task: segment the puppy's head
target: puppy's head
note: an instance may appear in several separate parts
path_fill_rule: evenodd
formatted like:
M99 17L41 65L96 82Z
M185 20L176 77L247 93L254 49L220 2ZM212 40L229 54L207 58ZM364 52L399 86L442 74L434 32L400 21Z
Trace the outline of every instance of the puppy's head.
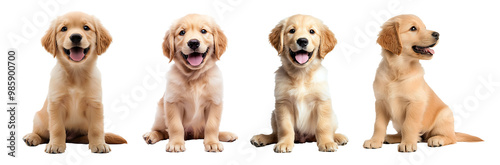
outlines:
M382 30L379 34L379 39L378 37L377 43L381 45L385 49L395 54L399 55L403 55L426 60L431 59L434 53L434 50L430 48L434 46L438 43L439 33L434 31L428 30L421 20L415 15L400 15L390 19L382 26Z
M211 17L197 14L189 14L182 18L172 25L170 29L166 33L163 44L163 52L171 61L174 60L177 64L181 64L192 70L197 70L206 65L211 65L215 64L215 61L219 60L226 48L227 40L221 29L214 21Z
M102 25L98 19L93 16L80 12L70 12L54 20L42 40L42 44L49 53L53 54L53 56L58 58L62 62L69 63L73 65L77 65L83 63L89 59L96 59L96 56L104 53L110 44L112 39L109 33Z
M319 19L306 15L295 15L281 21L271 32L269 36L269 41L282 57L285 56L287 60L286 62L300 68L308 66L310 62L316 59L321 60L333 49L337 42L334 35L327 26L322 23Z

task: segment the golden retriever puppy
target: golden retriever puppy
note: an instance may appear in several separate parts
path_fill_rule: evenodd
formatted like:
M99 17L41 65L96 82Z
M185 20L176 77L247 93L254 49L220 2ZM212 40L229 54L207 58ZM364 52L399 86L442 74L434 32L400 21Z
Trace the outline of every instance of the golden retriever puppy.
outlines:
M119 136L109 133L104 134L103 115L103 110L100 73L96 66L96 61L99 55L103 54L111 43L112 39L109 33L102 25L97 18L80 12L70 12L54 20L42 40L43 47L57 59L57 63L51 73L51 77L49 85L49 93L41 110L37 112L34 118L33 130L32 133L25 135L23 139L28 146L36 146L42 143L48 143L44 152L51 153L61 153L65 151L66 146L66 142L79 143L88 143L91 151L95 153L107 153L111 151L110 147L105 143L112 144L117 144L126 143L126 140Z
M275 109L272 114L271 123L273 131L270 135L255 135L251 140L252 144L259 147L274 143L278 143L274 146L274 152L281 153L291 152L295 142L299 143L310 142L317 142L320 151L329 152L337 151L338 145L344 145L349 141L343 134L335 134L337 126L337 120L332 108L327 79L327 71L321 64L324 57L334 48L336 41L333 33L319 19L306 15L295 15L281 21L271 32L269 36L270 43L277 50L282 62L282 66L276 71L275 84Z
M222 96L223 92L222 75L216 63L225 51L227 42L226 37L219 27L211 17L197 14L189 14L175 22L166 33L163 44L164 55L176 62L167 74L167 88L162 98L159 100L154 124L150 132L143 135L144 140L149 144L153 144L161 140L169 139L166 149L167 152L181 152L185 151L185 140L192 139L204 139L205 151L210 152L219 152L223 151L223 145L218 141L227 142L232 142L238 138L235 134L228 132L219 132L219 127L222 110Z
M432 48L438 43L439 37L439 33L434 31L428 30L421 20L416 15L400 15L390 19L383 25L377 42L383 48L382 53L382 60L377 71L373 86L376 99L375 107L376 111L376 119L372 138L364 142L364 148L372 149L381 147L383 142L388 143L400 143L397 149L401 152L414 152L417 148L417 142L422 141L427 142L429 147L438 147L455 143L458 141L466 142L483 141L479 138L454 131L454 120L452 112L449 108L434 92L425 81L423 76L424 72L419 60L429 60L433 57L434 51ZM387 126L389 121L392 121L394 127L398 133L394 135L386 135Z

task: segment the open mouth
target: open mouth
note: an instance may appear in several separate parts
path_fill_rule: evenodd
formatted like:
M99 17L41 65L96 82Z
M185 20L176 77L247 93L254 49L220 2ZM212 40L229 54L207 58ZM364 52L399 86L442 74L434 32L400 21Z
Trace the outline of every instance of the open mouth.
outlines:
M290 48L289 53L290 51L290 55L295 62L301 65L302 65L308 62L312 55L312 52L308 52L304 50L300 50L296 52L293 52Z
M207 49L204 53L194 52L187 55L181 52L181 53L183 57L187 62L189 65L194 66L198 66L202 64L204 60L209 49L207 47Z
M431 49L431 47L435 46L435 42L434 44L427 46L428 47L414 46L412 47L414 51L414 52L424 55L431 55L431 57L434 53L434 51L435 50Z
M75 62L79 62L85 59L86 55L89 50L90 47L84 48L86 49L79 47L72 47L72 48L68 50L69 49L64 49L64 51L69 58L71 60Z

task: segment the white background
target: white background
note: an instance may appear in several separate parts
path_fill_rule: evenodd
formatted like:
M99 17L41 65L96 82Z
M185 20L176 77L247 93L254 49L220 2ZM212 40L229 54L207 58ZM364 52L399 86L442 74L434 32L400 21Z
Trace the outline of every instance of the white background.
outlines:
M19 50L18 72L20 109L17 117L18 139L31 131L33 116L42 106L47 93L50 71L57 61L41 45L40 40L49 26L49 20L56 18L37 3L56 2L55 15L60 15L72 11L81 11L97 16L112 35L113 41L108 51L99 58L98 67L102 73L103 101L105 107L106 131L121 135L129 141L127 145L111 145L112 152L108 154L91 154L86 145L69 144L65 153L56 155L44 153L45 145L30 147L18 140L17 158L7 157L6 141L2 142L1 164L21 163L54 164L154 163L213 164L269 164L273 163L304 164L309 163L334 164L338 163L349 164L359 163L382 164L498 164L499 146L498 122L500 103L500 86L488 87L481 83L481 79L490 79L500 83L499 49L499 5L490 1L419 1L407 0L359 1L306 1L296 0L278 1L264 0L242 1L235 0L121 1L100 1L94 0L57 2L53 0L27 1L2 1L0 6L1 28L0 50L6 54L8 48L15 47ZM397 153L397 145L384 145L382 149L368 150L362 147L363 142L372 136L375 111L372 84L380 59L380 47L375 41L380 25L388 18L384 13L394 16L400 14L414 14L420 17L429 29L441 32L440 42L435 48L434 60L421 61L426 72L425 79L443 101L450 105L455 114L456 130L481 137L486 142L474 143L460 143L439 148L428 148L425 143L419 144L417 153ZM224 110L220 130L235 132L240 138L234 143L223 143L225 150L221 153L206 153L201 140L187 141L185 153L165 153L166 140L153 145L146 145L141 136L149 130L153 122L157 103L165 89L164 74L172 64L162 55L161 44L165 33L173 21L189 13L199 13L214 16L228 38L228 49L218 64L224 75ZM255 134L271 132L270 120L271 112L274 108L274 72L280 65L279 57L267 39L270 31L281 19L299 13L312 15L322 20L335 34L339 44L326 57L322 64L329 70L329 80L334 110L339 120L339 132L349 136L349 143L334 153L319 153L315 143L297 144L291 154L276 154L272 151L273 145L257 148L250 145L249 140ZM1 113L0 137L7 137L7 112ZM8 38L14 35L26 38L24 42L14 45ZM23 34L23 28L33 23L37 16L32 34ZM2 55L2 67L6 68L6 58ZM395 133L390 125L387 132ZM4 73L0 81L6 82ZM0 100L7 100L4 93ZM483 98L476 94L478 89ZM214 6L224 6L223 10Z

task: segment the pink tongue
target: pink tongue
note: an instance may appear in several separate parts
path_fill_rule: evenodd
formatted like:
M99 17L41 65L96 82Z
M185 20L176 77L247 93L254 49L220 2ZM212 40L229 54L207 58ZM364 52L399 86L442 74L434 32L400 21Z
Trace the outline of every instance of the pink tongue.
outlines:
M81 48L71 48L70 51L70 57L73 61L77 61L77 62L81 61L84 57L84 50Z
M295 59L299 64L303 64L307 62L309 58L307 53L299 53L295 55Z
M197 66L201 64L203 60L203 58L201 53L194 53L189 55L188 56L187 61L188 61L190 65L195 66Z
M434 54L434 50L430 48L425 48L425 51L433 55Z

